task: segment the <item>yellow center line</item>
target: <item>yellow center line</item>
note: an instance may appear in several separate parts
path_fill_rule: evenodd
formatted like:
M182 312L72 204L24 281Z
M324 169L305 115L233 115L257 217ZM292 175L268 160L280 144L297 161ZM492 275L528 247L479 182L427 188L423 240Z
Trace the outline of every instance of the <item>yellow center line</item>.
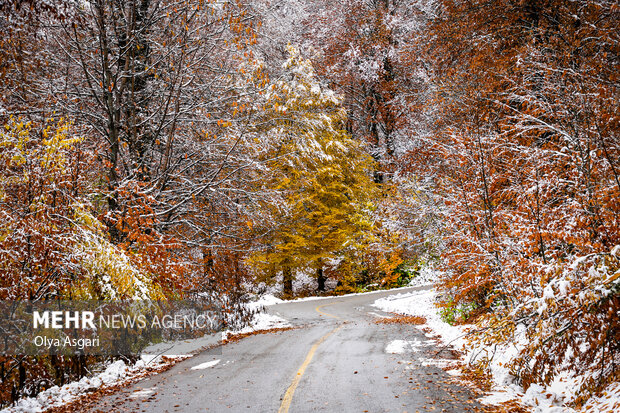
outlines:
M319 345L327 339L331 335L341 329L344 325L340 325L323 336L311 347L304 361L298 370L284 396L280 407L278 413L287 413L291 405L294 393L304 373L311 361ZM321 311L321 308L332 304L325 304L315 308L316 311L323 315L337 319L342 320L340 317Z
M321 305L315 308L315 312L316 311L321 314L326 316L340 320L342 320L342 318L332 314L322 311L321 308L332 305L335 303L330 303L332 304L327 304Z

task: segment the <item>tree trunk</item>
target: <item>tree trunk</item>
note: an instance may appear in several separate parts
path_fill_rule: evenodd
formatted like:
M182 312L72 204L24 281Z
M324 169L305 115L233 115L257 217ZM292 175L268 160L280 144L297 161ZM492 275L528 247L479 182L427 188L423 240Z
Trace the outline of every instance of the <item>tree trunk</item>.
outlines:
M286 296L292 296L293 292L293 280L292 271L290 267L291 266L285 265L282 270L283 274L283 294Z
M317 269L317 276L318 286L317 290L320 292L326 291L325 290L325 285L326 277L324 276L323 269L322 267L321 267Z

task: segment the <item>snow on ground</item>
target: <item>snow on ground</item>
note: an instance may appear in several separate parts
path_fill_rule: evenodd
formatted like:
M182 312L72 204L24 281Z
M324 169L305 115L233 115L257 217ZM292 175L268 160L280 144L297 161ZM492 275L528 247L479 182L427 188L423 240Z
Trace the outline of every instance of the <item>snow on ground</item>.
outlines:
M467 333L465 326L453 326L443 321L439 315L435 304L437 293L433 288L426 290L397 294L377 300L373 305L383 311L423 317L427 320L425 325L419 326L430 328L434 334L426 334L427 338L435 336L445 345L449 345L465 353L467 352L465 337ZM495 383L494 391L481 401L485 403L492 404L518 398L523 395L518 393L506 383L502 385ZM424 365L435 365L441 367L448 367L454 361L446 360L429 360L422 361ZM505 372L499 371L492 371L501 381L505 381Z
M533 413L571 413L576 411L564 405L574 399L574 392L579 386L581 379L567 374L560 375L549 386L531 385L525 393L520 386L516 384L515 379L504 366L517 354L517 347L509 346L491 351L487 349L476 349L472 350L466 347L465 337L467 332L467 326L452 326L442 320L435 305L437 293L433 288L428 290L397 294L376 300L373 305L383 311L415 316L426 317L427 323L419 327L428 327L437 335L443 344L450 345L466 354L463 361L473 360L482 355L492 356L490 370L493 380L492 391L479 400L485 404L498 404L511 400L518 400L525 406L531 408ZM591 398L581 411L589 413L607 413L620 412L620 383L612 383L606 390L604 396ZM423 364L449 367L452 360L432 360L428 359ZM454 370L450 370L452 375L457 375Z
M256 310L260 308L285 302L284 300L278 298L271 294L265 294L260 297L254 301L252 301L244 305L249 309Z
M423 267L419 272L419 274L410 280L408 286L432 286L434 282L436 282L438 276L438 272L431 267Z
M278 316L265 313L256 313L250 325L241 329L235 330L227 330L222 333L222 339L225 340L232 335L241 334L245 334L263 330L268 330L278 328L283 328L290 327L290 324L284 319Z
M283 290L280 284L269 286L262 284L260 289L260 293L251 294L251 301L246 305L248 308L255 309L277 304L293 302L321 300L331 299L337 297L342 297L380 293L387 291L382 289L371 291L345 294L340 296L311 296L289 300L283 300L274 296ZM388 291L395 291L412 287L425 286L430 286L437 280L437 272L429 267L421 268L419 275L415 276L406 286L391 289ZM310 281L317 282L314 278L310 277L303 280L300 285L305 286L310 285ZM295 285L294 291L302 289ZM251 289L249 285L246 288ZM327 285L328 289L331 286Z
M388 344L385 349L386 353L391 354L400 354L405 353L406 350L408 346L408 344L406 340L394 340L389 343Z
M200 338L169 343L161 343L148 347L139 361L134 366L128 366L122 361L116 361L107 366L103 372L60 387L56 386L42 392L36 397L23 399L15 406L2 410L3 413L28 413L41 412L49 408L64 405L94 389L120 384L142 374L150 367L156 368L174 360L187 358L231 335L285 327L289 326L288 322L280 317L262 312L257 312L249 326L239 330L229 330L220 335L211 335ZM497 404L505 401L517 399L537 413L566 413L575 411L561 405L570 400L579 380L567 375L561 376L545 388L533 384L526 393L514 383L514 379L503 366L515 353L515 347L496 350L491 367L494 384L492 391L480 400L484 403ZM421 327L428 327L446 344L466 352L465 343L466 328L462 326L452 326L442 321L435 306L436 293L434 289L404 293L400 293L376 300L373 305L383 311L425 317L428 323ZM591 398L581 411L589 413L620 412L620 383L612 383L603 396ZM386 346L386 352L397 354L403 353L408 350L417 351L422 343L418 341L395 340ZM265 294L257 300L246 305L248 309L259 311L265 307L286 302L270 294ZM429 285L434 279L433 273L423 273L413 280L410 286ZM454 361L429 359L422 364L447 367ZM192 369L210 368L217 364L219 359L193 366ZM305 301L334 298L334 297L308 297L292 301ZM347 295L371 294L385 291L375 291L366 293L355 293ZM453 369L448 373L457 376L459 372ZM168 359L162 358L161 354L166 354ZM428 333L426 337L435 337ZM473 357L471 351L467 357Z

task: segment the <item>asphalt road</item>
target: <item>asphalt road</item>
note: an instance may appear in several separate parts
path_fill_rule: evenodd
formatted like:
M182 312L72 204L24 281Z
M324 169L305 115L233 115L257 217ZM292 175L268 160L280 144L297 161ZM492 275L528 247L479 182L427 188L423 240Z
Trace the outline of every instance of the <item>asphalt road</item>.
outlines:
M380 292L371 294L279 304L268 308L268 312L281 316L298 328L290 330L251 336L204 352L178 364L168 371L152 376L101 400L90 410L98 412L283 412L443 412L480 412L480 406L467 388L455 384L448 374L436 366L437 348L422 331L410 324L379 324L374 322L386 314L370 305L377 299L397 292ZM409 347L403 354L392 354L385 349L393 340L404 340L418 344ZM191 369L196 366L218 360L217 364L203 369Z

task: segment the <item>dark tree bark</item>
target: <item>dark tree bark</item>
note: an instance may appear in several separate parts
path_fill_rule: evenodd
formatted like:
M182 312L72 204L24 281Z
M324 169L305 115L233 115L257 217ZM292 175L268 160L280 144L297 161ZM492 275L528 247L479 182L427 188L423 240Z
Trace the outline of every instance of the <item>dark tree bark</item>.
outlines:
M293 281L292 270L290 266L286 265L284 265L282 270L283 274L283 294L286 296L291 296L293 293Z
M321 292L325 291L325 286L326 278L324 275L323 268L321 267L317 269L317 279L318 285L317 289L320 293Z

